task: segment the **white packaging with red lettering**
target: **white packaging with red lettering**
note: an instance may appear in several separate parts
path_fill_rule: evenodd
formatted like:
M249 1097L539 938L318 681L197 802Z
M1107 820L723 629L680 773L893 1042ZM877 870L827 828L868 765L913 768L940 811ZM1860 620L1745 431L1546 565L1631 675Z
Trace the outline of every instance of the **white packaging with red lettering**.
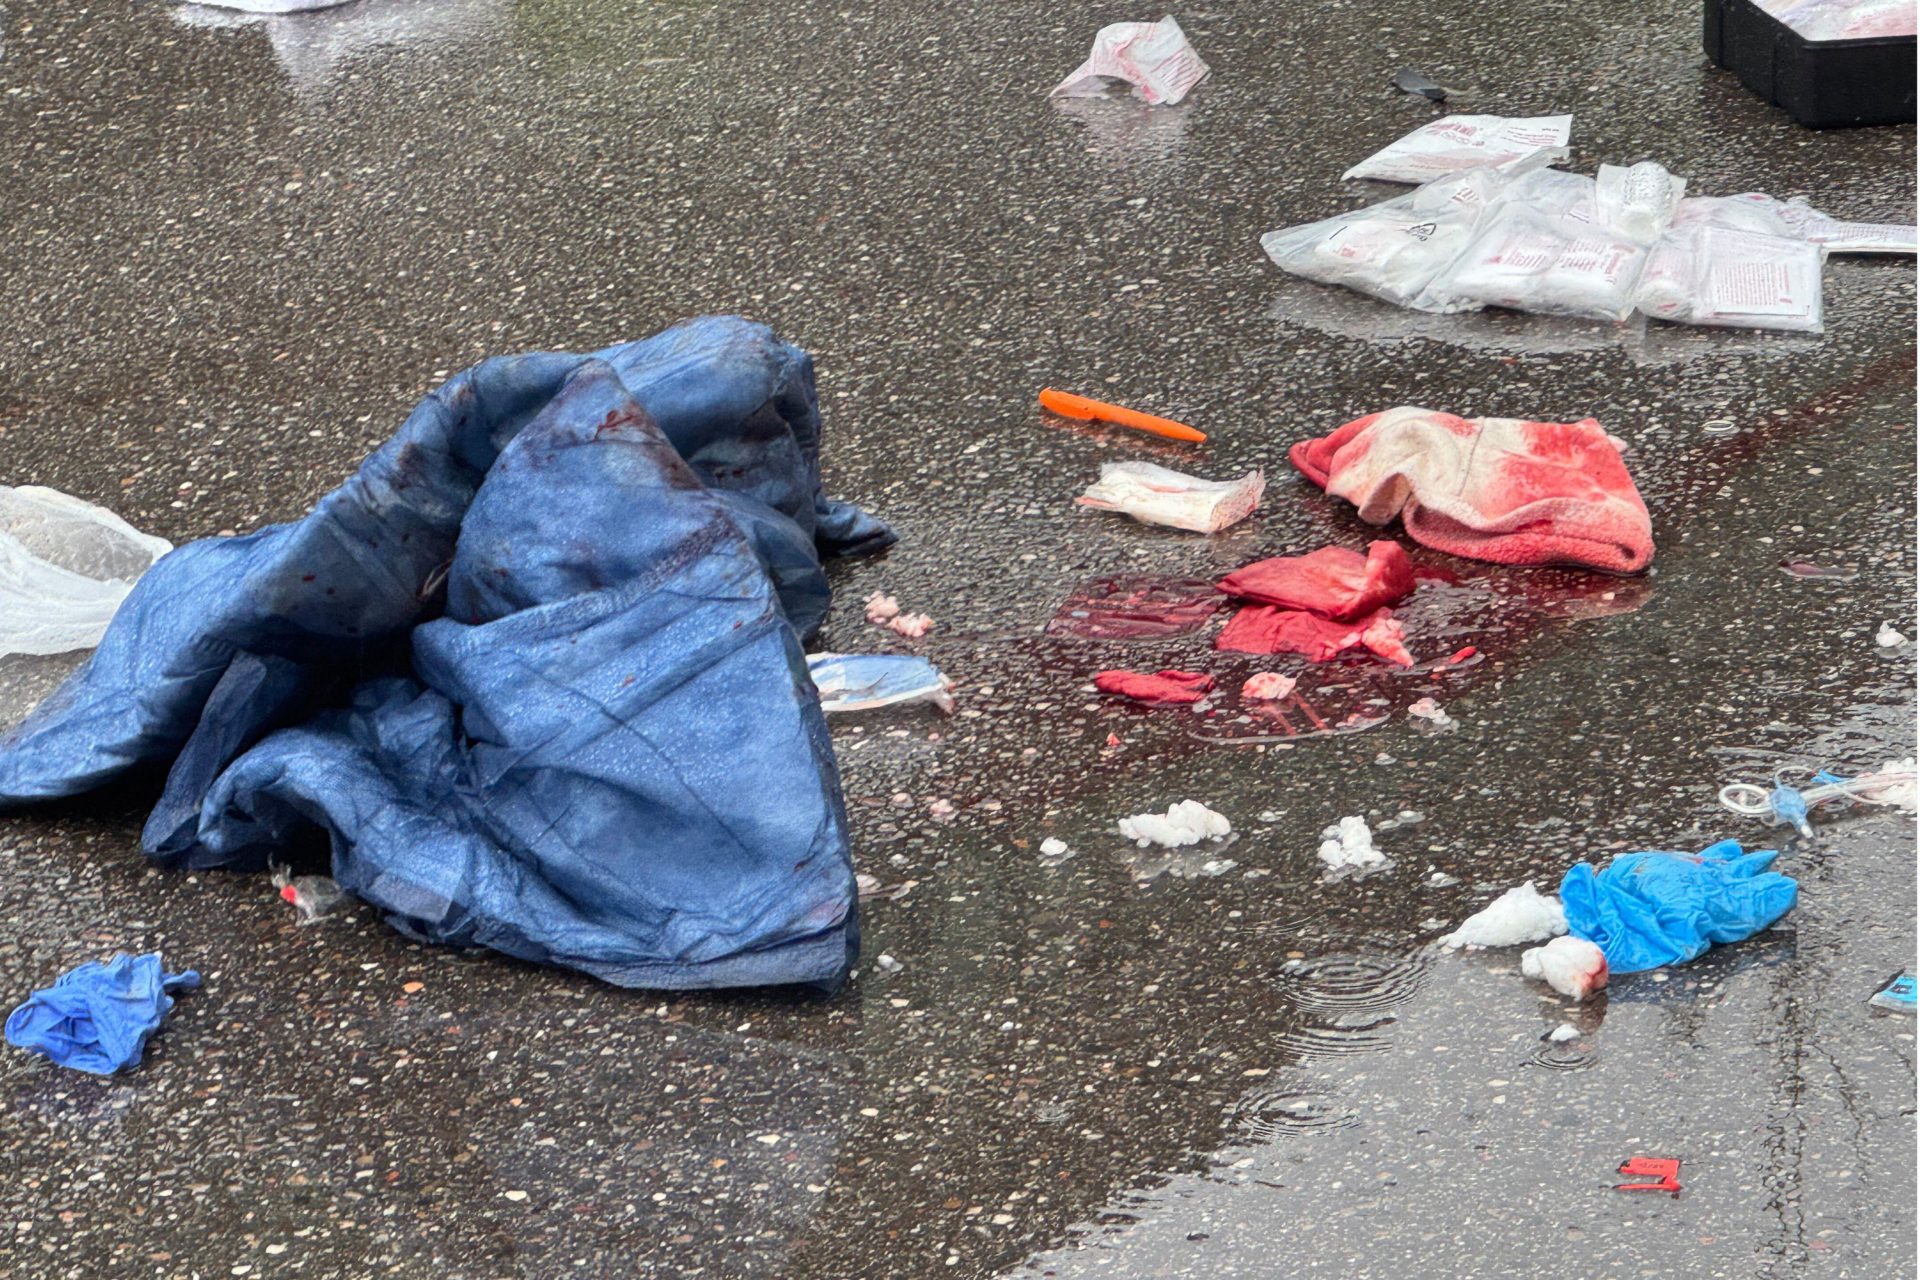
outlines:
M1421 183L1473 166L1507 164L1544 150L1554 152L1557 159L1568 141L1573 118L1569 115L1526 118L1509 118L1487 115L1451 115L1431 122L1394 142L1347 171L1342 178Z
M1693 226L1715 226L1807 240L1824 248L1829 253L1854 254L1915 254L1920 247L1920 230L1913 225L1844 221L1819 211L1802 199L1780 200L1766 194L1754 192L1725 197L1696 197L1680 200L1672 224L1675 229Z
M1133 94L1150 104L1176 104L1210 72L1185 36L1177 21L1170 14L1157 22L1125 22L1108 25L1097 32L1088 59L1056 87L1049 96L1083 97L1104 94L1116 80L1133 85Z
M1430 282L1422 309L1437 310L1501 307L1541 314L1620 321L1632 314L1634 291L1648 253L1643 247L1600 230L1519 203L1502 203L1492 210L1463 252Z
M1709 225L1692 225L1671 230L1652 250L1637 293L1636 307L1648 317L1686 324L1810 333L1822 332L1821 247L1803 240Z
M1285 271L1320 283L1343 286L1398 305L1425 310L1458 310L1463 308L1425 300L1428 284L1469 244L1482 215L1512 179L1499 171L1484 167L1453 174L1406 195L1317 222L1269 232L1259 242L1270 258Z

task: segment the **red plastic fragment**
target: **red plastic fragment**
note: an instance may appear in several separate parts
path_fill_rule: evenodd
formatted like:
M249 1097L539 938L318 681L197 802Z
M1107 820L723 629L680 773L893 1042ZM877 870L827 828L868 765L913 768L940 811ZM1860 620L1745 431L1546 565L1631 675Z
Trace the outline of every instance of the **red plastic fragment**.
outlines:
M1676 1195L1682 1190L1678 1177L1681 1162L1677 1159L1635 1156L1622 1163L1618 1168L1619 1174L1632 1177L1657 1178L1654 1182L1618 1183L1614 1189L1622 1191L1658 1191Z

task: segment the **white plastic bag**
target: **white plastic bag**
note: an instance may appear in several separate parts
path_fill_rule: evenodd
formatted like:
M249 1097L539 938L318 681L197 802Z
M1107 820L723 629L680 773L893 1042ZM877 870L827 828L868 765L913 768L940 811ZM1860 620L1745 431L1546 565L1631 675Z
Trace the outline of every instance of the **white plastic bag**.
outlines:
M1497 306L1534 313L1620 321L1631 315L1635 288L1648 253L1642 246L1517 203L1503 203L1491 211L1461 255L1434 278L1423 301L1428 309L1463 309L1473 306Z
M1403 306L1427 310L1473 309L1449 306L1427 299L1427 286L1470 242L1484 212L1517 177L1490 166L1476 166L1425 184L1412 193L1320 221L1271 232L1261 237L1261 247L1277 265L1291 273L1321 283L1343 286Z
M1821 284L1822 249L1807 241L1707 225L1689 225L1670 231L1653 249L1636 295L1636 307L1648 317L1686 324L1813 333L1823 331Z
M1116 79L1134 85L1133 94L1150 104L1177 104L1210 70L1194 50L1171 14L1156 22L1122 22L1103 27L1097 32L1088 59L1056 87L1049 96L1092 96L1105 93Z
M1342 178L1421 183L1473 166L1506 164L1543 150L1564 148L1571 133L1572 115L1526 118L1506 118L1489 115L1451 115L1428 123L1370 156L1346 172Z
M0 656L15 654L47 655L94 647L136 579L173 545L164 539L140 533L110 511L49 488L0 486Z
M1666 230L1685 191L1686 179L1676 177L1657 162L1644 161L1628 167L1601 164L1596 179L1597 219L1600 226L1614 235L1644 245L1653 243Z
M1208 481L1143 461L1103 462L1099 479L1076 502L1095 509L1120 511L1142 522L1210 534L1226 528L1247 517L1256 509L1264 490L1264 474L1257 469L1234 481Z

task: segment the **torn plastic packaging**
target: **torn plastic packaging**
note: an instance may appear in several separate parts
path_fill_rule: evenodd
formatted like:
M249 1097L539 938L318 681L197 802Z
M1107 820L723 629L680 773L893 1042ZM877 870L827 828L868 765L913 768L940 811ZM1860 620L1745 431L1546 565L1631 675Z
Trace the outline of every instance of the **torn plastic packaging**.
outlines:
M1101 510L1122 512L1141 522L1211 535L1246 519L1258 506L1264 490L1264 476L1257 469L1233 481L1209 481L1143 461L1103 462L1099 480L1077 499L1078 504Z
M1052 90L1052 96L1092 96L1104 93L1118 81L1131 85L1133 95L1152 105L1176 105L1208 74L1209 68L1193 48L1175 18L1169 15L1156 22L1124 22L1107 25L1097 32L1088 59Z
M818 691L823 709L828 714L863 711L907 703L928 702L945 715L954 711L953 682L928 660L912 655L853 655L821 653L808 656L808 671Z
M107 509L46 487L0 485L0 657L12 654L49 655L94 647L137 579L173 546L167 540L139 532Z

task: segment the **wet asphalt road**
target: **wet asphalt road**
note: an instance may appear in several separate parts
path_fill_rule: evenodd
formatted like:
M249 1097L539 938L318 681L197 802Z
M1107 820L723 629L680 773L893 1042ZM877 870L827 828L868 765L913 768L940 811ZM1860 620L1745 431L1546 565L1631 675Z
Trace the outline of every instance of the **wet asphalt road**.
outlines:
M1882 619L1914 633L1914 270L1909 260L1831 262L1822 340L1665 331L1599 339L1495 321L1440 329L1339 304L1266 266L1256 236L1358 202L1340 170L1434 112L1384 87L1403 64L1483 88L1479 110L1575 114L1574 167L1657 157L1707 195L1761 189L1860 219L1913 218L1912 128L1807 134L1703 66L1690 5L1215 5L1179 14L1215 75L1181 108L1047 101L1101 22L1153 15L1110 6L624 5L604 0L366 0L332 15L261 23L182 20L161 3L6 5L0 47L0 481L54 484L178 541L298 516L446 374L490 352L599 346L707 310L762 317L819 357L830 488L894 520L903 543L883 560L840 566L829 647L875 647L853 601L882 587L941 622L922 648L964 685L953 721L909 710L835 725L862 869L905 892L865 906L867 953L900 960L824 1003L749 994L669 1000L406 942L365 912L302 930L262 880L150 873L138 857L139 796L0 821L0 990L19 994L113 948L155 949L206 974L135 1073L102 1082L0 1054L0 1275L155 1276L1912 1276L1914 1025L1863 1003L1915 951L1912 820L1864 812L1826 821L1786 856L1803 896L1780 929L1679 971L1620 979L1606 1002L1574 1013L1513 973L1512 955L1437 955L1431 940L1503 888L1593 855L1763 833L1715 809L1718 785L1792 761L1858 769L1913 752L1913 649L1876 649ZM1644 584L1475 568L1418 607L1415 647L1476 643L1488 660L1450 677L1328 676L1322 706L1392 714L1365 733L1236 747L1193 716L1103 706L1086 683L1104 665L1196 665L1239 678L1199 637L1118 648L1040 634L1072 587L1113 572L1200 575L1367 531L1285 467L1289 443L1403 401L1464 413L1597 418L1626 440L1661 550ZM1263 515L1210 542L1073 509L1070 499L1106 458L1271 475ZM1192 796L1230 815L1240 833L1218 878L1134 857L1112 820ZM1041 422L1031 395L1053 383L1196 421L1214 435L1199 451ZM1325 886L1312 855L1320 828L1346 813L1422 815L1380 834L1393 871ZM1614 1193L1614 1165L1633 1153L1682 1158L1681 1198ZM61 663L1 667L13 715ZM1435 693L1462 725L1425 736L1400 710ZM1788 578L1782 559L1855 566L1845 583ZM1569 1046L1538 1039L1568 1016L1584 1030ZM1077 855L1042 865L1048 834Z

